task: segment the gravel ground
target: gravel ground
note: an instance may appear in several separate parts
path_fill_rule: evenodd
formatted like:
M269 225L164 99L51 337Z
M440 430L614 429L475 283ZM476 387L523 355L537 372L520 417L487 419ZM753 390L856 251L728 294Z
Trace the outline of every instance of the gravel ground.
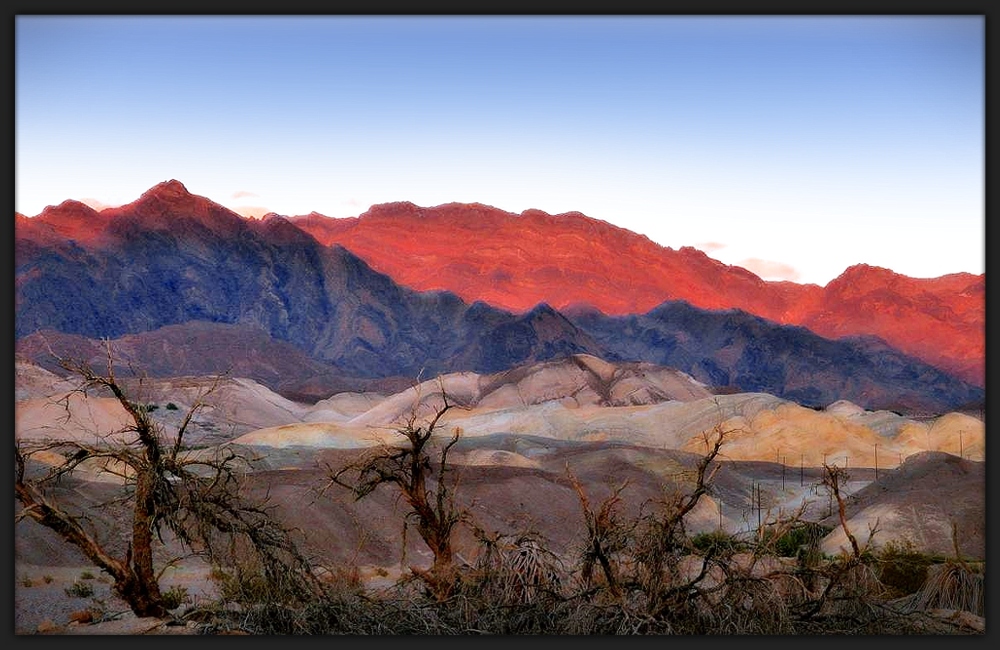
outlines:
M56 634L150 634L150 628L161 626L162 622L137 619L122 600L112 593L110 578L93 566L61 567L15 564L14 619L14 635L25 635L41 633ZM165 590L177 585L185 587L194 603L215 597L214 586L205 567L188 567L166 570L160 585ZM79 625L71 622L71 614L89 609L98 614L99 625ZM90 596L79 596L66 593L75 583L79 583L94 590ZM179 630L153 633L185 633ZM83 578L88 572L93 578Z

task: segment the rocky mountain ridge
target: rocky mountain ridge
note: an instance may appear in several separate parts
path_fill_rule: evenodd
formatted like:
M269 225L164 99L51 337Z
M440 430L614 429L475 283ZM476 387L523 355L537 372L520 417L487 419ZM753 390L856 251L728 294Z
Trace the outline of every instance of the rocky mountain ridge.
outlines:
M206 328L221 324L244 330L217 328L222 340L259 339L259 334L294 346L312 360L284 388L323 397L321 385L309 386L306 376L368 380L424 376L456 371L496 372L519 364L584 353L614 361L644 361L672 365L707 384L747 391L764 390L820 407L842 397L871 408L925 409L937 413L982 400L982 390L883 344L868 340L828 340L802 327L790 327L734 309L708 310L678 302L662 303L642 315L610 316L577 308L560 311L542 302L523 312L504 311L481 301L469 303L447 290L420 292L401 286L339 244L326 246L289 219L272 215L260 221L245 218L205 198L192 195L176 180L155 186L132 204L97 212L70 200L31 219L17 217L15 233L15 336L18 348L39 358L45 347L37 340L45 329L92 339L138 337L135 362L173 372L205 371L212 345L206 355L157 354L179 327L210 341ZM543 224L586 223L589 229L573 242L611 241L609 225L574 214L551 218L534 212L507 220L535 220ZM718 285L711 295L719 296L725 282L708 282L698 269L720 266L702 253L684 249L689 263L672 278L679 285ZM548 266L534 269L538 278L563 274L563 249L555 242ZM768 285L745 270L729 269L727 277L765 291ZM479 227L492 234L493 207L475 206ZM274 369L266 371L267 359L258 356L258 368L247 373L277 386ZM399 207L393 203L357 221L388 219ZM215 367L222 372L233 363L220 348ZM407 205L429 223L444 217ZM516 250L523 239L514 237L502 245ZM399 255L417 268L421 259ZM434 239L432 231L409 240ZM946 279L953 292L960 278ZM456 203L449 210L466 214Z
M985 276L959 273L928 279L909 278L887 269L856 263L825 286L767 281L740 267L724 264L691 247L662 247L643 236L576 212L553 215L535 209L516 214L479 204L452 203L426 208L405 202L377 205L357 218L335 219L316 213L288 218L324 244L341 244L402 284L419 290L448 289L468 301L480 300L518 312L543 301L560 310L575 304L587 304L611 316L644 313L666 301L682 300L702 309L736 308L781 324L800 325L828 338L869 335L884 339L892 346L979 386L984 385L985 305Z

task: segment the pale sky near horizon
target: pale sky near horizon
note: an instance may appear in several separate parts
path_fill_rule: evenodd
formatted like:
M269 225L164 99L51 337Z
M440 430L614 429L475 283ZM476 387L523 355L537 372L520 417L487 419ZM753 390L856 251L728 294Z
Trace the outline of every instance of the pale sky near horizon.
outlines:
M665 247L695 246L721 262L743 266L763 277L824 285L853 264L866 263L915 277L985 272L985 22L984 16L408 16L20 16L15 17L15 211L30 216L70 198L98 206L128 203L159 182L177 178L189 190L244 214L357 216L374 204L403 200L427 207L453 202L478 202L516 213L533 208L556 214L575 210L642 234Z

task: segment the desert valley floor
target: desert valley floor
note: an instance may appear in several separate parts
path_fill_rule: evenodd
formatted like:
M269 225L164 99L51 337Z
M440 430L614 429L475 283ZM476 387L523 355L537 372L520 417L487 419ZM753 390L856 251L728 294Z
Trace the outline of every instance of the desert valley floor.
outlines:
M848 469L849 525L860 537L877 524L876 544L907 539L924 551L946 555L954 553L952 529L957 526L963 556L985 558L984 421L975 414L949 413L935 418L913 419L888 411L867 411L845 400L815 410L763 393L714 394L682 372L649 364L612 364L583 354L494 374L457 373L430 380L394 394L341 392L311 405L292 401L247 378L224 378L188 428L188 443L200 454L225 444L259 459L247 475L247 490L269 497L280 520L302 531L305 547L318 564L332 567L355 566L372 587L391 583L408 565L429 563L430 555L414 533L402 544L402 505L389 490L356 502L348 491L327 486L329 472L377 445L398 442L397 428L409 416L430 416L443 390L455 405L439 423L440 436L449 437L458 427L461 437L448 460L457 481L456 498L484 531L530 530L542 536L556 553L570 554L584 526L580 503L568 478L570 472L597 501L627 481L622 497L628 513L639 513L643 503L688 480L713 431L727 431L709 493L686 519L691 532L750 533L762 520L798 511L807 520L830 523L833 530L822 542L824 552L835 554L847 544L827 494L819 488L823 463ZM16 364L16 432L19 440L88 439L122 429L127 417L113 397L73 392L73 381L26 362ZM39 524L26 520L18 523L15 536L15 627L32 632L47 619L64 619L85 600L50 596L56 587L91 566L81 555ZM132 388L150 406L167 437L177 430L181 417L214 380L207 376L133 381ZM61 488L66 499L81 505L97 503L115 488L115 478L87 462ZM164 584L186 584L192 596L212 594L206 565L184 560L164 574ZM468 531L459 534L461 553L474 552ZM750 497L758 489L759 509Z

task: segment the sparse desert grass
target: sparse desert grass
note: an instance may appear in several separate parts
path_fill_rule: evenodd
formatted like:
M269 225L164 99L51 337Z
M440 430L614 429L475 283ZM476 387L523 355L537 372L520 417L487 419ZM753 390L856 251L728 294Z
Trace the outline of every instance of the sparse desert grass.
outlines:
M192 602L187 587L180 585L175 585L163 592L164 605L166 609L171 610L177 609L180 605Z
M78 580L65 589L66 594L73 597L88 598L94 595L94 589L90 584Z

